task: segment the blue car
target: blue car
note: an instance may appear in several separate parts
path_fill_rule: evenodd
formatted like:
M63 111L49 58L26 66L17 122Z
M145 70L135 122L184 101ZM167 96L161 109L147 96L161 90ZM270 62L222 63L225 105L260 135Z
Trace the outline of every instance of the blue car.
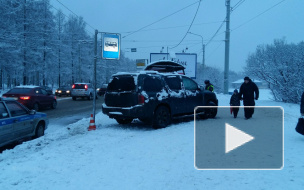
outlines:
M37 112L34 110L30 110L15 100L10 98L0 98L0 147L26 138L31 137L37 138L43 136L45 131L47 128L49 122L45 113Z

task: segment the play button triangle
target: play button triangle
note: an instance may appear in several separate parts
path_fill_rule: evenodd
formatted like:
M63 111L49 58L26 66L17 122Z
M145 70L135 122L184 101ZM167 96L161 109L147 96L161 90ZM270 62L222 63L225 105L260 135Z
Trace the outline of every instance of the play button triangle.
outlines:
M233 150L237 148L254 139L254 137L240 130L235 127L232 126L227 123L225 123L225 153L228 153Z

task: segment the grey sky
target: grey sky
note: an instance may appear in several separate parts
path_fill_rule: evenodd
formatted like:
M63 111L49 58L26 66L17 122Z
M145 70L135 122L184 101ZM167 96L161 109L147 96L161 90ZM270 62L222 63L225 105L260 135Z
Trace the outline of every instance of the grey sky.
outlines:
M83 17L88 24L102 32L106 32L121 33L122 39L122 49L127 57L134 59L149 59L151 53L159 53L162 47L176 53L180 53L184 49L188 47L187 53L197 53L199 63L202 59L202 42L201 37L189 34L179 46L173 49L169 48L178 44L186 33L192 21L198 6L197 0L91 0L58 0L76 14ZM242 4L233 11L231 15L230 56L230 70L241 71L245 65L248 54L254 52L258 45L271 43L276 39L285 37L288 43L297 43L303 40L304 24L304 0L270 0L245 0ZM204 36L204 43L208 43L225 18L226 14L225 0L202 0L195 20L190 30L193 33ZM214 66L223 70L224 66L224 55L225 23L220 31L210 43L206 47L206 66ZM131 35L124 37L132 32L137 30L194 3L195 4L167 18ZM55 7L62 10L67 14L72 14L56 0L51 0L51 4ZM232 7L240 1L238 0L231 0ZM130 52L130 48L137 48L137 53ZM277 4L278 5L259 16L258 15ZM89 27L87 29L93 33L93 29Z

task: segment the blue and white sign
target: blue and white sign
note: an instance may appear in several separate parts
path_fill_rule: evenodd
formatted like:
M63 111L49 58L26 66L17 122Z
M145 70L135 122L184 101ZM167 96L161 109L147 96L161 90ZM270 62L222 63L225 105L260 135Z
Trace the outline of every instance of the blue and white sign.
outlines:
M102 50L102 59L119 59L120 57L120 34L107 33L103 33L102 38L103 45Z

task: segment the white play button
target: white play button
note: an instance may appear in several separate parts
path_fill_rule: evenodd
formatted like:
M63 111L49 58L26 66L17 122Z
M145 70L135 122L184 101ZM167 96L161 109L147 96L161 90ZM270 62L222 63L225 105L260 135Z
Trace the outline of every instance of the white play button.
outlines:
M232 126L227 123L225 123L225 153L227 153L235 149L240 146L241 146L250 141L254 139L254 137Z

